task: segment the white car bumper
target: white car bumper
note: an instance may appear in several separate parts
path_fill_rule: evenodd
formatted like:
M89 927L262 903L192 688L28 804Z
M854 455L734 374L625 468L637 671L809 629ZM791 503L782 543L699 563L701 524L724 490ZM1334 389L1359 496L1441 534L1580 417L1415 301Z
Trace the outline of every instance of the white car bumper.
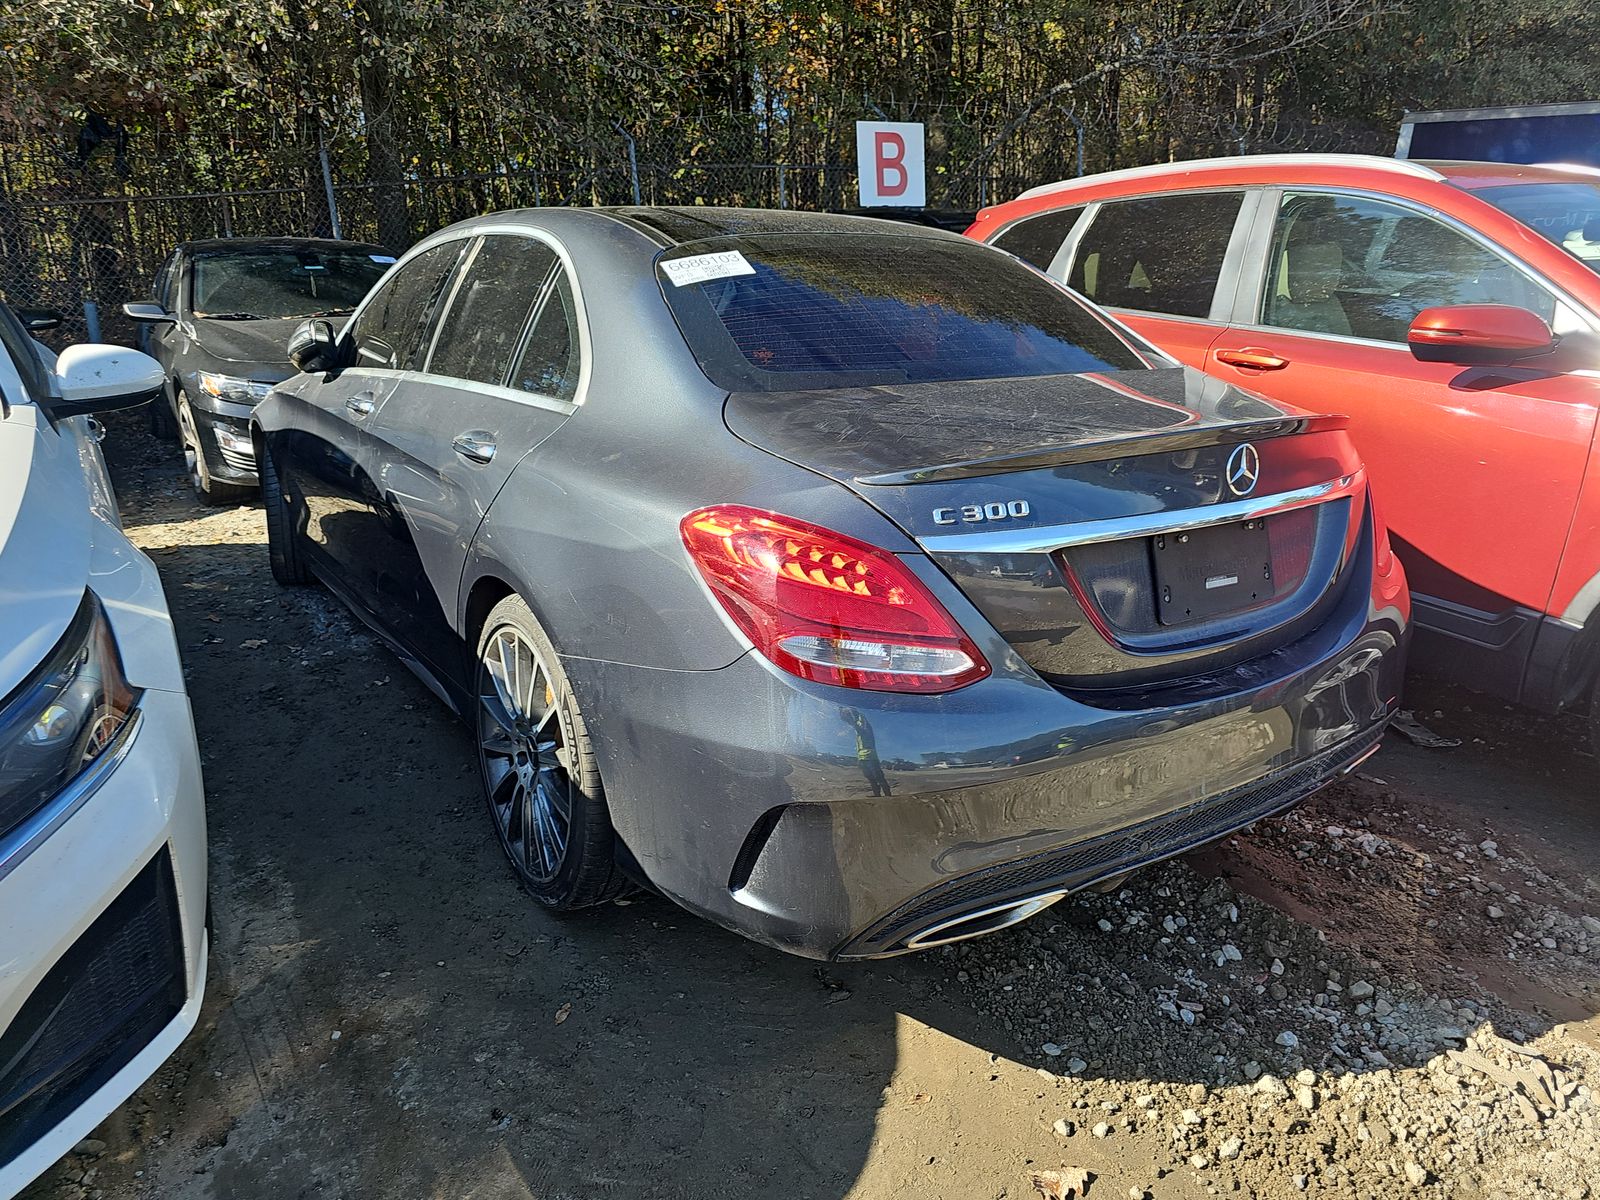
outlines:
M205 824L201 772L188 697L179 691L150 686L151 673L145 675L137 722L114 761L112 751L27 824L0 843L0 1200L13 1196L68 1151L139 1087L173 1051L197 1023L207 968ZM181 681L166 606L130 605L107 580L90 579L100 593L133 676L133 660L163 659L162 682ZM146 600L153 567L126 543L116 557Z

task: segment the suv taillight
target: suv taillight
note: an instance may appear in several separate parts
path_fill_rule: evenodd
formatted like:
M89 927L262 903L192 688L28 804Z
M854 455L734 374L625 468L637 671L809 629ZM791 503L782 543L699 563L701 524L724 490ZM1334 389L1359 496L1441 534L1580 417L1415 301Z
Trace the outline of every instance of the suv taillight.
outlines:
M703 509L687 515L679 525L687 551L715 597L760 653L784 670L805 679L851 688L908 693L941 693L961 688L990 674L981 653L922 582L892 554L846 536L800 520L748 507L728 505Z

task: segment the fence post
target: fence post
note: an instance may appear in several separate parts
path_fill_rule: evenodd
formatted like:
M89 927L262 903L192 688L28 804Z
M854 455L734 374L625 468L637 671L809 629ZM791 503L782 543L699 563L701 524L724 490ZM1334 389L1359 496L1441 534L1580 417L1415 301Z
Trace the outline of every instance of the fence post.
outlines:
M1083 122L1073 113L1069 111L1065 114L1074 127L1076 136L1076 177L1083 177L1085 169L1084 131Z
M342 232L331 175L330 163L322 131L319 124L318 131L318 151L332 238L342 240Z
M786 165L781 163L777 165L778 209L787 209Z
M642 204L641 191L636 152L636 141L619 122L614 122L614 127L625 140L627 152L633 204L637 206Z

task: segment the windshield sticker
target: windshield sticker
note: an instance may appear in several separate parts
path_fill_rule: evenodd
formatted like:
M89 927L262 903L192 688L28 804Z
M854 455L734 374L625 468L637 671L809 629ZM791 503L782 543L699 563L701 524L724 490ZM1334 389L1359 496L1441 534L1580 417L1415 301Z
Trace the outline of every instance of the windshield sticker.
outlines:
M755 274L755 270L738 249L673 259L663 260L660 265L663 272L674 286L681 287L713 280Z
M374 254L369 256L370 260L379 264L392 264L397 261L395 256L391 255L384 255Z

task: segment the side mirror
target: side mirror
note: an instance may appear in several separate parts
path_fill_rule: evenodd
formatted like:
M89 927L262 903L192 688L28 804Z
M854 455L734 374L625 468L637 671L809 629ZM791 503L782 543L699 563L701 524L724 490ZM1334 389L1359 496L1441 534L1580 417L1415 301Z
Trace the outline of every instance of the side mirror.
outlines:
M1408 345L1418 361L1470 365L1509 365L1553 350L1556 340L1549 325L1535 313L1519 307L1494 304L1470 304L1423 309L1413 321L1408 332Z
M122 306L123 314L136 322L152 324L175 323L176 319L175 315L166 311L160 304L153 302L129 302Z
M14 308L13 312L21 322L29 334L37 334L58 328L64 320L63 314L56 310L40 308Z
M325 320L310 319L301 323L290 337L287 346L288 359L302 373L317 373L335 370L340 364L339 346L331 323Z
M53 420L138 406L156 398L160 394L164 380L164 371L156 360L142 353L122 347L102 344L76 344L62 351L55 362L56 395L48 399L42 407Z

